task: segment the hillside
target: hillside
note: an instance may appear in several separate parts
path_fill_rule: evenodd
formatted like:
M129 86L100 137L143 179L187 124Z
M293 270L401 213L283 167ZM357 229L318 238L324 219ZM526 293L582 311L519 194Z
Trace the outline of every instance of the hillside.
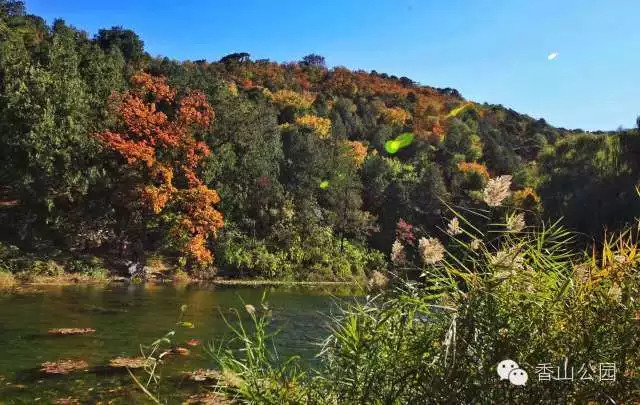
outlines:
M446 228L445 206L463 210L483 210L483 190L492 177L512 175L511 195L505 204L523 211L530 226L563 217L565 226L584 233L586 243L605 228L616 229L632 221L640 206L636 190L640 141L635 131L592 133L557 128L506 108L466 100L455 90L423 86L405 77L326 67L322 56L310 55L297 62L283 64L265 60L253 61L247 53L228 54L217 62L173 60L148 56L141 38L131 31L117 27L101 30L94 38L58 19L50 27L38 16L26 15L19 2L1 1L0 6L0 236L0 266L17 273L38 262L37 272L52 272L52 259L77 272L118 265L124 259L147 263L157 259L197 275L220 273L236 276L309 279L356 279L387 267L392 244L407 226L424 235L438 235Z

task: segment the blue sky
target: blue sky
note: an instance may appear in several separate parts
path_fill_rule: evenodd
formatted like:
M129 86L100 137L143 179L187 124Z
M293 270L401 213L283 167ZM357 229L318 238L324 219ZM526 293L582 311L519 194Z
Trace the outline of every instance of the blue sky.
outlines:
M57 17L93 35L101 28L119 25L132 29L141 36L149 53L177 59L206 59L212 61L232 52L249 51L253 59L266 58L278 61L294 61L309 53L322 54L330 66L338 65L405 76L427 85L456 88L469 100L501 104L558 126L592 130L634 126L640 108L640 0L516 0L468 1L456 0L347 0L303 1L127 0L95 1L27 0L28 11L51 22ZM555 60L549 61L546 56L552 52L560 53Z

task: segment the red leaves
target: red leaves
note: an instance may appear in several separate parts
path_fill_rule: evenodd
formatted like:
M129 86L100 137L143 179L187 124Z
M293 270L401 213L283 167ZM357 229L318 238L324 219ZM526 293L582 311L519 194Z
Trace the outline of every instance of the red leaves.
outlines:
M165 78L152 76L146 73L140 73L131 78L132 90L121 96L115 108L120 120L119 131L106 131L96 134L105 146L117 152L125 158L128 166L139 173L141 180L138 192L146 207L156 214L160 214L169 204L178 208L179 218L173 232L183 240L183 252L200 262L209 262L214 258L206 246L207 239L223 226L223 215L212 207L221 200L216 192L207 188L198 177L197 170L200 163L211 152L205 142L196 139L195 135L209 128L215 116L213 109L202 92L190 91L180 99L176 101L176 91L168 85ZM184 187L173 185L176 178Z
M415 242L415 236L413 232L413 226L405 221L401 217L396 225L396 239L403 244L414 246Z
M131 82L134 91L140 95L145 95L146 92L151 95L155 101L173 101L175 94L175 90L171 89L164 77L153 76L147 73L142 72L137 74L132 77Z
M215 116L214 111L207 101L205 95L201 92L191 91L188 95L180 100L179 105L179 118L182 124L187 125L193 125L203 127L209 127Z

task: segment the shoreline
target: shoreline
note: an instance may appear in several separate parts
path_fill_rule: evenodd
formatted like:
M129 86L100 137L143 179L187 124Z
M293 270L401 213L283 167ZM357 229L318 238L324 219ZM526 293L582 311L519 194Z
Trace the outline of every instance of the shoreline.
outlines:
M341 286L345 286L350 285L357 286L361 284L355 281L297 281L275 280L249 279L216 278L212 279L200 279L190 278L166 279L152 278L143 282L133 282L129 279L125 277L110 277L105 279L101 279L83 275L73 275L69 274L60 276L50 277L43 276L35 279L22 281L16 280L15 284L8 286L3 290L10 290L11 288L30 287L62 286L81 285L133 284L177 285L184 284L218 285L229 286Z

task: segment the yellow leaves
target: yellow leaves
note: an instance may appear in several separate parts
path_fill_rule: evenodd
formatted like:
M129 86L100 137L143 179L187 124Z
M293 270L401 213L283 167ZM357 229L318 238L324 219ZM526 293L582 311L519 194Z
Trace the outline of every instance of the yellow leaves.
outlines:
M163 165L156 162L151 169L151 176L158 181L164 184L168 185L172 184L173 175L173 171L169 168Z
M525 187L524 189L514 192L513 197L514 203L517 207L525 209L532 209L536 207L540 204L540 198L538 194L530 187Z
M315 100L315 96L309 93L298 93L294 91L285 89L283 90L279 90L271 94L271 98L272 102L280 107L280 108L291 107L295 108L299 110L304 110L309 109Z
M383 119L387 124L395 126L403 126L410 117L410 114L402 108L396 107L389 108L385 107L386 108L382 108L380 112Z
M228 88L229 92L234 96L238 96L239 92L238 91L237 85L233 82L231 82L230 84L229 82Z
M309 129L315 132L320 138L325 139L329 137L331 129L331 120L329 119L316 116L312 115L304 115L296 119L296 124L301 127Z
M459 162L457 166L460 171L464 173L475 173L486 179L487 181L490 177L487 167L482 164L474 162Z
M157 187L153 185L148 185L143 187L141 191L141 195L142 199L147 207L151 209L155 214L159 214L164 208L170 199L173 191L175 191L166 186Z

